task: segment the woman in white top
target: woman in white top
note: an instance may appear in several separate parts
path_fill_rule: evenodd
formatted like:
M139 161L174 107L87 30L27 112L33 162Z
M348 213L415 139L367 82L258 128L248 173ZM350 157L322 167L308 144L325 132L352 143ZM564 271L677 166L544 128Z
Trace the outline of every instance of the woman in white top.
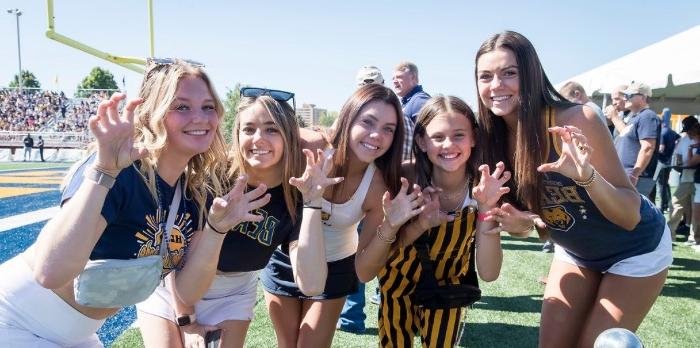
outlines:
M408 183L404 180L399 181L399 174L404 131L399 100L391 90L380 85L372 84L358 89L346 102L340 112L338 122L326 146L332 149L320 154L316 160L311 152L306 150L307 166L331 159L329 164L315 174L344 180L340 184L330 187L304 203L304 210L321 210L327 267L327 279L323 293L317 296L304 296L293 281L288 255L278 248L261 276L268 308L276 333L279 347L330 347L335 327L347 295L355 291L358 283L354 261L358 243L356 229L359 222L363 221L362 234L371 234L376 238L382 238L382 231L392 226L398 226L421 211L417 207L422 202L418 189L407 195Z

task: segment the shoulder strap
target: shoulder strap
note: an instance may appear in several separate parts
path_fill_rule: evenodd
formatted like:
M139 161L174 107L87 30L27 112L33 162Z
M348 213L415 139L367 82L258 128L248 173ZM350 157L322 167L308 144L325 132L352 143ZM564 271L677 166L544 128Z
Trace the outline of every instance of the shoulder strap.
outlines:
M179 209L182 193L180 182L179 178L176 184L176 190L174 195L168 212L168 216L166 222L164 234L160 246L160 256L164 258L168 251L167 245L170 239L170 232L174 223L175 218Z

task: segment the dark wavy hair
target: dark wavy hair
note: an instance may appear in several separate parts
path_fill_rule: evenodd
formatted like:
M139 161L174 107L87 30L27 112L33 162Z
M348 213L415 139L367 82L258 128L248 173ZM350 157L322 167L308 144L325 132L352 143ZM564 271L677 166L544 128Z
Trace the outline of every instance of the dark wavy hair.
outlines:
M396 126L391 145L385 153L374 161L375 165L380 169L385 183L392 196L396 195L400 188L400 172L402 156L402 148L405 135L405 130L402 115L403 115L400 101L393 91L386 87L376 84L369 84L357 89L344 104L339 113L337 127L330 140L331 145L336 150L333 161L334 168L331 177L345 177L348 172L347 160L348 156L351 126L355 121L363 107L371 102L378 101L386 103L395 109L397 117ZM333 186L332 191L333 199L341 190L343 183Z
M547 160L547 131L544 116L544 112L547 107L566 108L577 105L568 101L557 92L547 77L533 45L525 36L513 31L506 31L494 35L482 43L475 57L475 77L478 91L478 61L483 54L500 49L509 51L515 56L519 78L519 97L518 124L516 132L516 150L513 159L507 155L508 141L506 124L502 118L495 115L488 109L480 98L478 102L479 113L478 118L481 130L478 143L485 151L480 151L482 161L493 168L498 161L503 161L507 169L513 173L513 180L506 182L511 190L505 199L519 208L529 210L537 214L542 214L541 196L544 191L542 176L537 172L537 167Z

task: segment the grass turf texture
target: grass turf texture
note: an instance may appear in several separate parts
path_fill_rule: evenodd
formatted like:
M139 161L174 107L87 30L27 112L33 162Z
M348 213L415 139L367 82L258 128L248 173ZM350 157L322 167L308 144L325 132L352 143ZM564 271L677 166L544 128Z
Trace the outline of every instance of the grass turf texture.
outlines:
M497 281L490 283L480 283L484 296L466 316L467 325L460 346L475 347L537 347L540 306L544 285L538 284L538 278L546 274L553 254L541 253L541 243L534 238L518 240L503 236L504 262L501 275ZM661 295L637 332L640 336L646 347L697 347L697 325L700 321L700 254L677 242L674 248L674 263L670 269L666 284ZM256 317L251 324L246 340L245 347L276 347L276 341L272 324L268 317L260 289L255 310ZM363 334L352 334L337 330L333 342L333 347L377 347L377 306L368 302L366 309L367 317L367 331ZM143 347L138 329L129 329L116 341L113 347ZM367 298L374 292L376 280L366 286ZM415 340L414 346L419 347L419 341Z
M58 167L69 167L73 163L65 162L7 162L3 163L0 163L0 171L14 170L35 169L49 168Z

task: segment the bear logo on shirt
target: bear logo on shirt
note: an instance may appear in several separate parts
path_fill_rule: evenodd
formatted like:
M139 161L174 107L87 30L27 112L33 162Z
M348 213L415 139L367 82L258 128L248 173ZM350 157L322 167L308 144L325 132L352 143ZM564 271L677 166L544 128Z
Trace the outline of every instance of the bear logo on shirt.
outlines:
M561 231L566 232L573 226L575 222L574 218L571 214L567 212L564 206L560 205L551 206L543 208L543 220L550 228Z

